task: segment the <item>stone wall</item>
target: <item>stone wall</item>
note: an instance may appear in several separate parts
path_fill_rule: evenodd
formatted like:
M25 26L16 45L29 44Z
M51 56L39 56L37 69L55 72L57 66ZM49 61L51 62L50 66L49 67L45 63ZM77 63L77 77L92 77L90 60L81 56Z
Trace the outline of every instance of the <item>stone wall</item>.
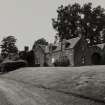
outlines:
M40 48L36 48L34 51L35 55L35 64L39 64L39 66L44 66L45 59L45 55Z
M89 47L89 52L91 53L89 53L91 61L90 61L92 65L94 65L92 61L92 57L94 54L98 54L100 56L100 60L99 64L104 64L104 54L105 52L97 46L93 46Z
M88 47L86 42L82 40L80 40L74 48L74 65L77 66L90 65L91 63L90 55L90 51Z

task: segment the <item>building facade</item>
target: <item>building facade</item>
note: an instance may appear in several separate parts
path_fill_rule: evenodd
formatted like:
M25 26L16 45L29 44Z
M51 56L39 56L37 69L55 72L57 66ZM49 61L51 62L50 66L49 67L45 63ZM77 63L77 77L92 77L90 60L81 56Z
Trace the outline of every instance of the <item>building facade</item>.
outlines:
M75 38L73 38L69 40L64 40L61 42L60 42L56 45L52 45L48 46L44 45L38 45L37 43L33 49L35 57L35 64L39 64L39 66L44 66L44 64L47 64L49 66L53 66L53 63L62 56L62 54L68 57L68 58L70 62L70 66L75 66L92 65L96 65L105 64L105 43L99 44L92 46L88 46L88 45L87 41L82 39L83 38L77 37Z

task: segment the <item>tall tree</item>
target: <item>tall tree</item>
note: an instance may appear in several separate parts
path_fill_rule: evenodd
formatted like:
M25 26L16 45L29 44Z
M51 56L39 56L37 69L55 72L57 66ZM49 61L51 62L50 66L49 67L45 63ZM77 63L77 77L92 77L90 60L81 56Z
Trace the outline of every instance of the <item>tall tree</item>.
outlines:
M1 46L0 44L1 48L1 55L5 58L11 54L17 54L18 53L18 49L16 45L16 38L13 36L10 36L3 38Z
M102 7L98 6L93 8L91 3L84 4L82 7L80 4L76 3L75 4L66 6L60 5L62 6L58 7L57 12L57 18L53 18L52 21L53 28L57 31L58 38L59 36L61 40L65 38L66 39L74 38L75 37L80 36L78 35L84 36L84 38L89 40L91 41L89 41L91 45L93 44L102 43L105 38L105 11Z

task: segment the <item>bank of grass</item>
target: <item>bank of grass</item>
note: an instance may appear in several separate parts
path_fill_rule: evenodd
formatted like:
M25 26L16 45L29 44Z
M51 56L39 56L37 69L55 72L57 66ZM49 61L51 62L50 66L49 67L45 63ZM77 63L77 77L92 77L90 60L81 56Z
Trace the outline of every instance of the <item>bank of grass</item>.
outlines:
M82 67L55 67L49 67L43 68L45 67L37 68L39 67L27 68L22 68L8 73L0 76L6 78L15 80L31 84L36 86L43 87L50 89L52 89L70 94L72 93L75 94L86 97L92 98L97 100L101 100L104 101L105 99L105 66L86 66Z

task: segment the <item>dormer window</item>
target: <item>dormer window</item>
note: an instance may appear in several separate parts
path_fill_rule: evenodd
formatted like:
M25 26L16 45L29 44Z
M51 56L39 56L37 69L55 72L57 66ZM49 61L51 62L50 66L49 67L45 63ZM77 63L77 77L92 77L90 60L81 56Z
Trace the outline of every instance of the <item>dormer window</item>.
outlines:
M86 40L89 45L90 43L90 39L87 38Z
M56 49L58 47L56 46L52 46L52 51Z
M68 48L70 45L70 43L68 42L65 44L65 48Z

